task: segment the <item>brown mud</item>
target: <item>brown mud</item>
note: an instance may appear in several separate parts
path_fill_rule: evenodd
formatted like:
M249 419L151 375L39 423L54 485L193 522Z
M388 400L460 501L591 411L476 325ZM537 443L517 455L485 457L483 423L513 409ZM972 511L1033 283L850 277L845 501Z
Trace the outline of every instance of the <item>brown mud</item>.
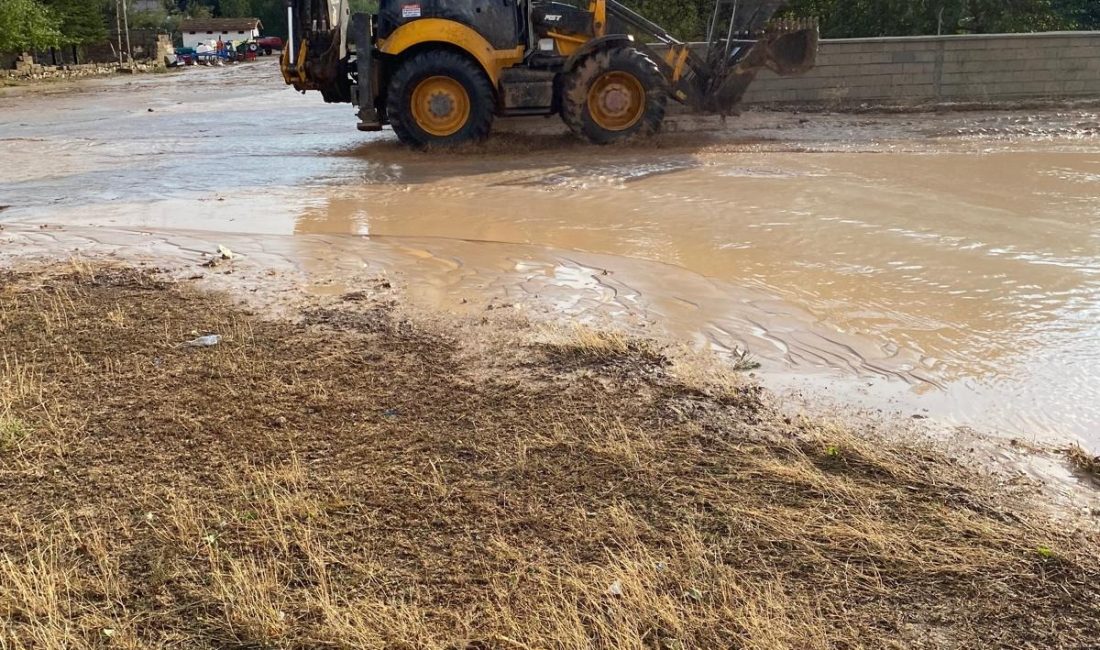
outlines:
M777 410L759 388L729 373L708 376L699 367L677 367L658 344L581 327L533 331L529 324L470 320L444 327L410 320L391 307L397 292L383 277L362 278L360 290L282 319L261 318L219 296L125 267L56 264L0 274L0 328L5 333L0 404L0 645L6 648L209 647L321 648L881 648L1087 648L1100 636L1100 545L1094 533L1055 524L1010 485L997 485L920 441L896 442ZM214 347L192 347L185 342L215 332L223 338Z
M287 91L267 64L71 85L56 92L0 95L0 143L6 160L0 179L4 250L11 256L79 248L133 256L169 250L194 256L221 242L251 258L302 275L303 284L324 293L356 290L340 280L364 268L383 268L403 278L411 300L426 308L468 314L504 304L559 317L616 324L722 351L747 350L760 360L767 385L903 414L930 415L943 424L1056 444L1075 439L1095 449L1100 443L1100 347L1095 345L1100 299L1100 247L1094 234L1100 214L1100 120L1094 108L949 114L875 115L749 113L726 122L681 116L654 142L612 149L588 147L563 135L556 120L499 121L500 133L486 144L458 152L412 153L400 148L389 133L366 135L353 131L351 110Z

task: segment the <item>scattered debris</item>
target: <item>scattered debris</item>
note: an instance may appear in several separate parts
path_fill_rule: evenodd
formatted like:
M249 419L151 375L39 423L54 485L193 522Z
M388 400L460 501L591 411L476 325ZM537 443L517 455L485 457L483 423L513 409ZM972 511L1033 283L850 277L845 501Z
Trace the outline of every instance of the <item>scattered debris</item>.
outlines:
M1094 455L1079 445L1075 444L1062 450L1070 464L1078 471L1091 476L1100 480L1100 455Z
M733 369L737 371L747 371L761 368L761 363L747 350L743 348L736 348L732 354L734 362Z
M616 580L607 588L607 594L613 596L623 596L623 589L622 584L620 580Z
M201 265L204 267L212 268L217 266L224 261L231 261L236 258L236 254L227 247L220 245L218 247L216 256L208 260Z
M210 335L201 336L186 342L184 345L188 347L212 347L221 343L221 336L217 334L212 334Z

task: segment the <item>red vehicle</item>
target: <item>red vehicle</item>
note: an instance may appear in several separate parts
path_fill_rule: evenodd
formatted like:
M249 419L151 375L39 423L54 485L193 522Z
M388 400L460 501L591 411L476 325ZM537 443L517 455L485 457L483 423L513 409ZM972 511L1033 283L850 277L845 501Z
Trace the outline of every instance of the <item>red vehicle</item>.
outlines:
M260 37L256 42L260 49L267 55L271 55L274 50L282 50L284 46L284 42L280 37L274 36Z

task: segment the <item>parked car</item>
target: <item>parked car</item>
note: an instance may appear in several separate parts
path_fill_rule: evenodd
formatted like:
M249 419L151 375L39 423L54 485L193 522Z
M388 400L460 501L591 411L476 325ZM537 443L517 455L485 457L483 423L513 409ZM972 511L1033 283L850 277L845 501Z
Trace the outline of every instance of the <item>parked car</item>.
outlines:
M284 46L283 40L279 37L276 36L260 37L256 42L260 49L267 55L271 55L274 50L282 50Z
M175 48L176 64L178 66L188 66L195 65L197 57L196 49L192 48L184 48Z

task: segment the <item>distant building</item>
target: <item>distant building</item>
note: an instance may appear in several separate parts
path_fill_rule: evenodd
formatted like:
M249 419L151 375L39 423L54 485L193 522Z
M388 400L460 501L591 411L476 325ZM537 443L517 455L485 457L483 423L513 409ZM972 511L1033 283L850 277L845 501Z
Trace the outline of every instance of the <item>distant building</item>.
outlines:
M218 40L227 41L245 41L254 40L260 37L261 21L257 18L211 18L207 19L186 19L182 20L179 27L182 37L182 43L184 47L193 48L199 44Z
M130 5L129 12L139 12L165 10L165 3L161 0L133 0Z

